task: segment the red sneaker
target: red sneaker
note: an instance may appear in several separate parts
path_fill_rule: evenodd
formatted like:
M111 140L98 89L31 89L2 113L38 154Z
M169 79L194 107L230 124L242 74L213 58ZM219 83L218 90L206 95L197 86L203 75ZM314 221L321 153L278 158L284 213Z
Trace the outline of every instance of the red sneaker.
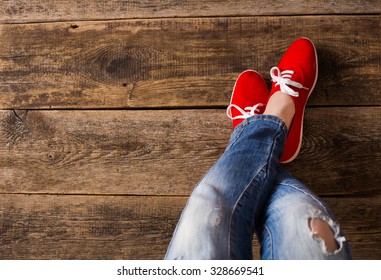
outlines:
M288 134L284 148L284 152L280 159L281 163L291 162L299 153L301 146L303 131L303 120L306 103L316 83L318 75L318 67L316 50L313 43L308 38L300 38L292 43L280 61L277 67L273 67L270 72L273 82L270 96L275 92L280 91L291 96L295 106L295 115L290 128Z
M238 125L245 119L254 115L258 114L262 114L265 109L265 105L267 102L269 94L266 83L259 73L253 70L246 70L240 74L235 83L232 94L230 104L227 109L227 116L232 120L234 129Z

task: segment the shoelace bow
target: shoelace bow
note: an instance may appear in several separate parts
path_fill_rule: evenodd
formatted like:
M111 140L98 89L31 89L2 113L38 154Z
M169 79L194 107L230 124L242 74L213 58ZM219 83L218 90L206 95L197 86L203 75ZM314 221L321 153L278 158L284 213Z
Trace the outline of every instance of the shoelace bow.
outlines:
M279 71L281 70L277 67L272 67L270 71L270 74L273 82L276 82L276 85L279 85L281 91L292 96L297 97L299 96L299 93L295 91L291 88L288 86L293 86L293 87L302 89L307 89L308 91L308 88L304 87L302 84L291 80L292 76L295 72L291 70Z
M251 107L245 107L245 109L244 110L238 106L234 104L230 104L227 108L227 115L230 119L234 120L239 119L245 119L252 116L257 115L259 112L258 106L262 106L265 104L259 103ZM234 117L230 114L232 114L232 108L234 108L240 112L241 114Z

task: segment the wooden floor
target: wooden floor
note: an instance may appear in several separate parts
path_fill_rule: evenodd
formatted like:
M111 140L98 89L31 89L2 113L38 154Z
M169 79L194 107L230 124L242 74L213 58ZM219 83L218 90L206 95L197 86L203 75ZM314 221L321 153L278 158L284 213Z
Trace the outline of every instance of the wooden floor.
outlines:
M135 1L44 0L26 1L9 0L0 2L0 259L162 259L182 209L195 184L222 153L231 133L231 125L225 114L234 82L240 72L249 68L259 71L269 83L269 69L276 64L289 44L298 37L307 36L315 42L319 57L319 79L306 111L305 132L301 155L286 168L321 196L334 210L351 245L354 259L381 259L381 8L380 0L352 0L320 1L272 0L213 1L201 0L173 1L169 0Z

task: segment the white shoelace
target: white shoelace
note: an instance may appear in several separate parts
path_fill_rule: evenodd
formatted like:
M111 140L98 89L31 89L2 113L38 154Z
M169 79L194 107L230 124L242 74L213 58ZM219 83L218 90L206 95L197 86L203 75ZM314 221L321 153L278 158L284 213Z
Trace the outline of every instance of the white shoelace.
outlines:
M258 114L259 112L258 106L262 106L265 104L259 103L251 107L245 107L245 109L244 110L238 106L234 104L230 104L227 108L227 110L226 112L228 117L233 120L241 119L245 119ZM232 115L232 108L234 108L238 110L241 114L234 117Z
M301 84L297 82L291 80L292 76L295 72L291 70L280 71L279 67L274 67L270 69L270 74L273 82L276 82L276 85L279 85L281 91L292 96L297 97L299 96L299 93L295 91L291 88L288 86L291 86L302 89L303 88L309 90Z

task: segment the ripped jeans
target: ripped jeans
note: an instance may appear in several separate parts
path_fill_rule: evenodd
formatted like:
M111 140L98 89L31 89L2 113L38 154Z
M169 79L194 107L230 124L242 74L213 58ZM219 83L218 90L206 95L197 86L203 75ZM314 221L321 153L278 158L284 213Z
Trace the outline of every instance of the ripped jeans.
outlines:
M197 185L190 197L181 215L164 259L252 259L252 239L254 231L258 236L261 246L261 259L351 259L349 246L332 213L312 192L280 167L279 159L282 154L287 132L284 122L275 116L265 115L256 115L245 120L237 126L224 153ZM328 252L322 239L314 235L309 226L310 219L319 219L327 222L334 235L338 249L333 252Z

